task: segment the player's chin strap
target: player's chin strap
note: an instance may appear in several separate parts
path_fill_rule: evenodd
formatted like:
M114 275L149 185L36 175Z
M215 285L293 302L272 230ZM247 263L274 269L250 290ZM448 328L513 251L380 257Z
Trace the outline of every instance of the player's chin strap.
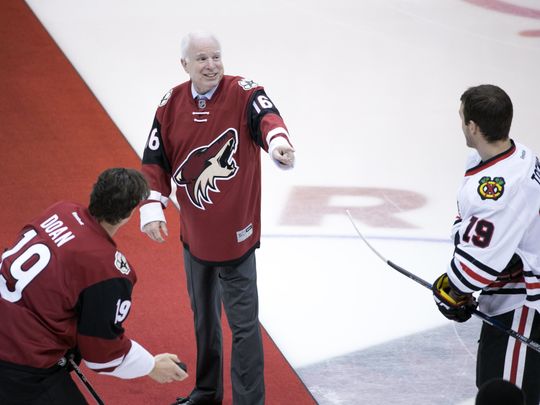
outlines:
M501 331L525 344L532 349L540 353L540 344L532 339L526 337L514 330L504 325L480 311L472 308L471 313L480 318L485 322ZM432 291L432 285L428 282L408 271L384 257L370 244L359 230L354 221L348 209L346 212L350 220L358 235L369 248L383 261L388 265L402 274Z
M58 362L58 366L72 368L77 375L80 380L85 386L92 396L98 405L105 405L103 401L86 378L75 361L72 356L62 357Z

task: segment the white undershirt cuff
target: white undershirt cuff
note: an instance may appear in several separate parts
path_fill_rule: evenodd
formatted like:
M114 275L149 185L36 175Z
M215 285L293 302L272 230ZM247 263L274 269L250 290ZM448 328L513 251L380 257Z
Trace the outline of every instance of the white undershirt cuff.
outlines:
M151 202L143 205L139 208L140 214L140 228L142 232L144 226L149 223L155 221L162 221L166 223L164 212L161 203L156 201L157 202Z
M101 374L108 375L124 379L132 379L148 375L153 369L155 365L155 360L153 355L135 341L131 340L132 345L130 351L122 358L114 360L106 364L93 363L85 361L85 364L91 369ZM99 369L108 368L118 363L119 364L112 372L99 372Z

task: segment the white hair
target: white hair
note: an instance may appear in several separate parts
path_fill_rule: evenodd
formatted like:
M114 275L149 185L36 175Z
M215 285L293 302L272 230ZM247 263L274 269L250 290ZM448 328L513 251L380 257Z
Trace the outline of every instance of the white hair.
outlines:
M220 43L216 37L211 33L204 31L197 31L188 33L182 40L181 43L181 59L188 59L188 51L191 44L193 40L200 39L211 39L215 41L220 49L221 49Z

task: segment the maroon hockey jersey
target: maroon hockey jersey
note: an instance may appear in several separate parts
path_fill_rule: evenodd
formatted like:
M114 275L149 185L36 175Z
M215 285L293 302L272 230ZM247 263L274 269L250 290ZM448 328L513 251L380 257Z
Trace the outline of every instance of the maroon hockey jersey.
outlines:
M171 177L177 188L176 195L180 208L182 242L193 256L203 262L224 264L243 258L259 245L260 231L261 178L260 149L267 151L275 140L289 143L287 130L279 112L264 91L263 87L241 77L225 76L210 99L199 101L193 98L190 81L173 88L163 99L157 111L144 153L142 170L148 180L152 191L147 202L160 202L164 207L171 192ZM143 220L143 207L141 214L142 225L160 218L149 214L147 222Z
M125 337L122 323L128 315L131 304L131 292L136 279L135 272L104 229L90 214L86 208L73 203L62 202L54 205L23 228L14 246L4 252L0 264L0 316L2 320L0 330L0 360L12 363L39 368L50 368L70 349L77 346L87 364L96 371L110 372L120 365L133 346L141 347ZM144 348L146 363L131 376L145 375L153 364ZM130 379L129 372L118 376Z

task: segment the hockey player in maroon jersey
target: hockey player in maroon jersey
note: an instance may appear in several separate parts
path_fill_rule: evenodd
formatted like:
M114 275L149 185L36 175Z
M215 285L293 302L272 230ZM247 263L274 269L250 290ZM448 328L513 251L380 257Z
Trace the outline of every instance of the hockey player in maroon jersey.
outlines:
M126 379L148 376L160 383L184 380L188 375L174 363L180 361L176 355L166 353L154 356L135 341L126 336L122 325L130 311L132 289L136 281L135 271L117 247L112 238L116 231L130 219L133 210L149 193L148 185L141 173L132 169L115 168L102 172L93 188L88 208L75 203L58 202L24 227L14 245L3 253L0 265L0 403L4 405L86 404L84 397L70 377L69 368L61 366L59 361L68 353L77 353L89 368L97 372Z
M514 109L509 96L497 86L483 85L469 88L461 97L460 115L467 145L474 149L469 159L462 185L458 193L458 216L453 228L455 252L446 272L433 283L434 298L439 309L447 318L461 322L468 320L475 305L474 292L481 291L478 301L479 309L503 325L535 341L540 341L540 162L532 150L508 138ZM524 389L528 405L538 405L540 400L540 354L493 326L483 323L479 343L477 359L477 387L492 379L504 379Z
M176 196L180 207L181 233L188 290L194 315L197 345L197 371L196 386L188 397L179 398L176 403L193 404L221 404L223 395L221 307L223 303L233 335L231 374L234 405L259 405L264 403L263 354L261 335L258 319L258 301L256 281L255 249L259 247L260 233L261 175L260 152L263 148L280 168L291 168L294 163L294 151L283 119L261 85L242 77L224 75L220 45L214 36L204 33L191 33L182 42L182 64L190 80L170 90L163 98L157 110L144 153L142 170L149 182L151 190L149 199L141 208L141 229L153 240L163 242L167 232L163 211L171 191L171 178L177 187Z

